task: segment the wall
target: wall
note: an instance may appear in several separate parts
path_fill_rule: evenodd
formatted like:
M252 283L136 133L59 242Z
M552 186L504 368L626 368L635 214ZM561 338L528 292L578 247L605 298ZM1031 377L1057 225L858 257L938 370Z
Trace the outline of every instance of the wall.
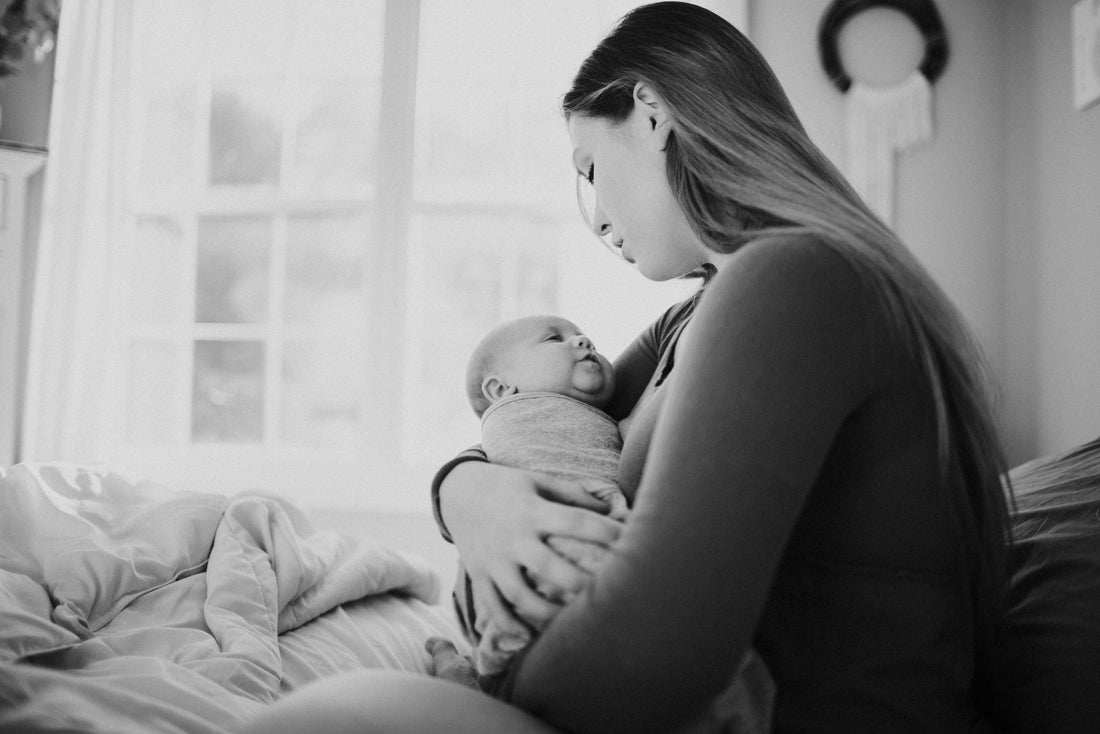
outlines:
M999 392L999 412L1011 464L1071 446L1100 434L1100 161L1100 107L1076 113L1071 104L1070 45L1070 0L967 0L963 2L940 0L937 4L948 32L950 57L945 72L934 87L935 139L898 157L896 228L955 303L974 331L990 363ZM830 85L817 57L817 26L829 0L757 0L751 9L751 36L771 62L813 139L843 169L843 96Z
M1005 313L1014 321L1006 324L1004 341L1014 343L1009 373L1013 386L1034 385L1033 401L1017 417L1034 425L1034 444L1038 454L1060 451L1100 435L1100 104L1079 112L1072 106L1071 37L1071 0L1012 0L1007 6L1005 98L1009 129L1006 153L1013 174L1006 198L1006 239L1011 257ZM1025 338L1014 342L1014 324L1022 324Z

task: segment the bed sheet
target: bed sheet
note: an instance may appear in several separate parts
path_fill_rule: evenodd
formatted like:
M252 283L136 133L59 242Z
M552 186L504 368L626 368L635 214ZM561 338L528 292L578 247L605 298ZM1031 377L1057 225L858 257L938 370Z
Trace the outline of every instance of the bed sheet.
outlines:
M436 605L441 584L426 562L359 537L313 532L306 517L292 505L274 497L180 492L106 468L58 464L26 464L0 470L0 726L0 731L177 732L221 734L232 731L283 693L324 675L369 667L427 672L428 657L422 642L433 633L461 640L445 609Z

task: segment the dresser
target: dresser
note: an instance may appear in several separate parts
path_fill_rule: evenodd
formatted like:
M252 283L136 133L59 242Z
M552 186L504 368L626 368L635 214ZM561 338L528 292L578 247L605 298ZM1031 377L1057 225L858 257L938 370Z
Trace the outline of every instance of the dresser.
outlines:
M26 362L26 318L28 313L30 292L27 280L29 260L28 245L29 225L37 223L37 217L28 216L28 190L32 177L45 165L46 149L0 140L0 467L12 464L17 456L21 405L21 388Z

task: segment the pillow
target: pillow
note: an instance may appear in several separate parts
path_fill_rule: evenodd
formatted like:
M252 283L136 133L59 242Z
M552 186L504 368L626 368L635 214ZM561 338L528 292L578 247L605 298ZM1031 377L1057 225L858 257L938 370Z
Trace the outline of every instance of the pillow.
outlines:
M1013 516L1015 542L1011 557L1007 625L1000 652L1004 684L1004 723L1013 732L1071 733L1100 732L1100 493L1100 438L1061 455L1038 459L1016 468L1010 474L1018 505Z

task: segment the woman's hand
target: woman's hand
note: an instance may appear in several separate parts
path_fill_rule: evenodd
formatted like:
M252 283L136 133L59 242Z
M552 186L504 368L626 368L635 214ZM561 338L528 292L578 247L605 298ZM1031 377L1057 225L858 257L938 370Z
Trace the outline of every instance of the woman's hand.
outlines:
M517 616L537 630L545 626L561 607L554 599L567 599L588 585L589 573L556 553L545 542L550 535L567 536L607 547L617 538L622 525L603 514L608 506L583 490L580 485L544 475L482 462L465 462L453 468L440 487L440 505L443 519L458 549L478 603L488 614L478 614L479 633L483 621L491 618L508 619ZM535 585L546 592L546 597L533 590Z

